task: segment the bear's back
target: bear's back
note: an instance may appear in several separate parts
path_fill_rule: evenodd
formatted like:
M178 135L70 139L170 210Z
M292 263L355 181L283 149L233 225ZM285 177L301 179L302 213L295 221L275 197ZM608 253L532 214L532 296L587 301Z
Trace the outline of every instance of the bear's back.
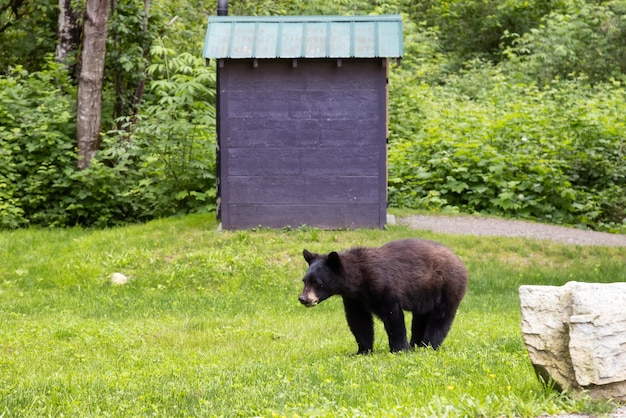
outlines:
M406 239L391 242L377 248L359 248L347 251L356 258L346 257L360 266L352 266L353 274L359 275L360 282L382 294L389 292L394 293L406 310L418 310L429 309L429 305L439 303L443 297L450 303L456 304L464 295L467 284L467 271L465 266L452 250L442 244L432 241L416 239Z
M446 270L451 267L465 269L465 266L455 253L449 248L437 242L427 240L415 239L404 239L390 242L380 247L370 249L369 261L374 263L387 264L393 267L397 265L398 267L406 265L415 268L433 270Z

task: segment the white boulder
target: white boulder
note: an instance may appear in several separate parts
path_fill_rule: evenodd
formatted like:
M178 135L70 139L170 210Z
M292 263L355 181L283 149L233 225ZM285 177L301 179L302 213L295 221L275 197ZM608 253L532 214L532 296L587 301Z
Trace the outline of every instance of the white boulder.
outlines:
M521 306L523 339L536 372L547 382L551 378L557 389L579 390L584 388L592 397L601 399L626 400L626 283L611 283L607 284L570 282L562 286L521 286L519 290Z

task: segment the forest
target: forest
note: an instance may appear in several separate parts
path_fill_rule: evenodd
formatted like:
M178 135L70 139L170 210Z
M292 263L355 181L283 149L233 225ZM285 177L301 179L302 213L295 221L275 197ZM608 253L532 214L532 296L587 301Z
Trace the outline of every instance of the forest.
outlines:
M390 68L389 106L388 197L390 207L441 212L495 215L626 234L626 0L422 0L230 0L229 15L338 15L403 14L404 54L401 65ZM212 213L216 208L215 119L215 63L207 66L201 55L208 16L216 15L217 1L197 3L184 0L85 0L0 0L0 228L86 226L103 227L140 222L179 214ZM93 66L100 62L103 75L98 85Z

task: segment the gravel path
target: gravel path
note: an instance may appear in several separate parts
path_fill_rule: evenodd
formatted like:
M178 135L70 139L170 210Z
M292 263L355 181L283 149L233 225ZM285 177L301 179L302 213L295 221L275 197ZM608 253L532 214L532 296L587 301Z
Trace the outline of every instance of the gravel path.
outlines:
M573 245L616 246L626 247L626 235L608 233L522 221L496 218L487 218L471 216L440 216L414 215L407 217L403 217L396 219L399 224L409 225L415 229L444 233L466 235L525 237L542 240L550 240Z

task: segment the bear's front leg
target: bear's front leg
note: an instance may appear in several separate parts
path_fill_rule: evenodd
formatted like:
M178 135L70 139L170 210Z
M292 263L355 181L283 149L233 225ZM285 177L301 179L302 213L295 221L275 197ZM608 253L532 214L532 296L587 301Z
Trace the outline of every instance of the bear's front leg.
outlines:
M388 335L390 350L392 352L407 351L409 347L403 311L399 303L391 303L382 307L380 314L382 320L386 331Z
M343 297L344 308L348 324L355 338L358 345L358 350L357 354L364 354L371 353L373 348L374 336L374 327L372 314L362 301L345 297Z
M429 346L424 340L424 335L429 316L428 314L420 314L416 312L413 312L412 327L412 331L410 345L412 348Z

